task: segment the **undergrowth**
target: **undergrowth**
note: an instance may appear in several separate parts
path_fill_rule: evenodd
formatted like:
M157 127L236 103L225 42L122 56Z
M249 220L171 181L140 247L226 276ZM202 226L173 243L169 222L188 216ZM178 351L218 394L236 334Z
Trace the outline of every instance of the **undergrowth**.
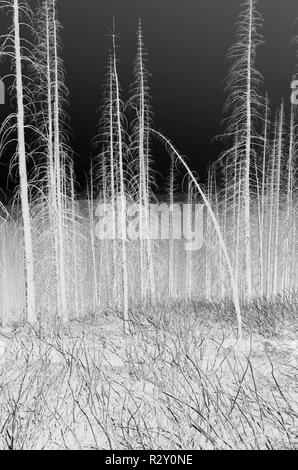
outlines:
M176 302L133 308L129 315L129 335L123 336L123 323L120 313L110 312L89 315L81 320L62 325L57 322L34 328L26 324L16 326L1 331L0 396L0 449L252 449L298 449L298 402L297 321L294 314L296 307L278 300L270 305L260 301L243 310L245 336L242 343L235 348L237 331L232 306L227 303L215 305L199 302Z

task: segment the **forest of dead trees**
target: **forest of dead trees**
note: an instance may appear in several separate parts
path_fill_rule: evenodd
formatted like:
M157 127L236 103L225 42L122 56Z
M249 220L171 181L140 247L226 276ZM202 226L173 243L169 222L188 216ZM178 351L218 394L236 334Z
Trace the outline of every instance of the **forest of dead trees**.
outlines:
M272 300L277 296L294 296L298 287L297 170L297 111L288 96L276 110L272 109L257 64L257 52L263 43L261 18L256 0L246 0L241 7L235 42L228 53L230 71L227 78L222 140L224 151L210 167L207 184L201 185L170 139L154 129L145 48L141 20L137 26L136 57L133 72L134 77L127 102L123 102L119 76L115 33L111 34L110 50L107 54L106 80L101 103L101 116L92 146L93 150L88 181L88 214L83 216L78 207L73 156L68 139L70 124L66 106L68 97L61 51L60 29L56 0L42 0L37 9L31 10L29 1L1 0L2 13L9 14L11 28L2 37L1 58L9 62L14 79L11 94L14 112L7 117L1 126L1 155L13 141L15 152L10 161L10 172L19 180L14 201L20 208L14 217L1 206L0 235L0 307L2 324L25 319L31 323L50 317L59 317L64 322L93 312L99 315L110 309L117 309L127 321L133 306L141 303L150 305L170 300L221 302L232 299L241 331L241 306L257 299ZM182 188L189 204L204 204L204 246L198 251L186 251L182 242L171 237L167 240L152 240L150 236L150 204L155 202L155 184L152 164L151 141L158 138L169 151L169 203L174 201L176 169L186 174ZM98 240L95 231L98 203L109 206L111 229L115 236L110 240ZM126 236L127 209L131 203L138 204L139 240L131 241Z

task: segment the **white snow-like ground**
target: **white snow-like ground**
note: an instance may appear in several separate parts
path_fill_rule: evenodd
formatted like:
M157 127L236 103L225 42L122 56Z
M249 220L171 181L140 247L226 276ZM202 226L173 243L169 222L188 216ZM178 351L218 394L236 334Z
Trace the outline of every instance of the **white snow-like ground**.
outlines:
M246 335L242 343L235 346L235 339L229 327L177 321L154 326L145 320L132 324L130 336L124 339L120 321L115 318L110 322L76 323L63 331L35 331L27 327L1 333L0 339L0 448L49 449L215 449L298 449L298 339L292 331L286 331L275 338L265 338L259 334Z

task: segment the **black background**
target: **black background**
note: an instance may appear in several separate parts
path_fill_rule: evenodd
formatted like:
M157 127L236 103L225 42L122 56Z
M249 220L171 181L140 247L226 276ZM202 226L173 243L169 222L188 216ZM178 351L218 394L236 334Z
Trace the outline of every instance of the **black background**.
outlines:
M59 18L63 26L62 38L63 48L62 54L65 63L67 84L70 92L68 110L74 135L71 142L75 155L77 177L83 189L91 151L90 141L96 132L97 110L100 104L102 86L104 82L105 68L111 41L108 35L114 15L116 23L116 29L120 37L118 41L119 73L123 92L122 97L125 101L132 78L133 63L136 51L136 32L138 17L142 17L145 46L148 51L148 68L151 74L150 82L155 118L155 127L165 133L182 153L188 157L192 168L198 172L201 180L205 180L207 163L214 160L223 148L221 142L211 143L212 138L222 131L221 123L224 100L224 80L229 67L224 57L234 40L236 24L242 2L238 0L58 0ZM257 67L264 76L263 92L268 91L273 109L279 105L283 96L289 109L290 83L296 61L294 48L289 46L290 41L298 32L298 25L293 25L298 12L297 0L260 0L257 6L265 21L262 33L265 39L265 46L259 48ZM161 146L155 142L153 149L156 170L167 176L169 161L167 155ZM6 168L0 165L2 187L5 191ZM5 32L7 19L1 14L1 33ZM1 108L2 116L10 110L6 106ZM0 62L0 75L6 66Z

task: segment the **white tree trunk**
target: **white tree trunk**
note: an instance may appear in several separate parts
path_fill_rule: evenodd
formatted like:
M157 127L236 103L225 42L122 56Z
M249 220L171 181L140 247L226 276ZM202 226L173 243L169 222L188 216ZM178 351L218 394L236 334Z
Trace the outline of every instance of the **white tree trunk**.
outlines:
M54 64L54 154L55 160L56 182L57 219L58 245L58 279L59 305L60 310L59 314L64 322L67 322L68 317L67 306L66 285L64 233L64 186L62 173L64 169L61 164L60 124L59 82L58 59L57 30L56 24L55 1L53 1L53 14Z
M250 176L251 154L251 63L252 41L252 15L253 1L250 0L250 10L248 38L247 61L247 77L246 100L246 136L245 159L244 189L244 222L245 232L244 236L245 244L245 260L246 282L246 296L249 301L252 297L252 292L251 249L251 238L250 215Z
M23 80L20 35L19 5L18 0L14 0L13 8L14 16L14 42L15 56L16 78L17 106L18 153L21 199L24 239L25 265L26 299L26 313L28 322L33 324L36 320L35 291L34 265L31 224L29 202L29 188L27 175L25 137L24 124L25 119L24 112Z
M118 146L119 160L120 206L120 228L122 267L123 295L124 330L126 334L128 331L128 276L127 255L126 212L126 198L124 180L124 168L123 147L122 130L120 105L119 83L117 70L115 46L115 36L113 36L113 63L116 97L116 110L117 122Z

